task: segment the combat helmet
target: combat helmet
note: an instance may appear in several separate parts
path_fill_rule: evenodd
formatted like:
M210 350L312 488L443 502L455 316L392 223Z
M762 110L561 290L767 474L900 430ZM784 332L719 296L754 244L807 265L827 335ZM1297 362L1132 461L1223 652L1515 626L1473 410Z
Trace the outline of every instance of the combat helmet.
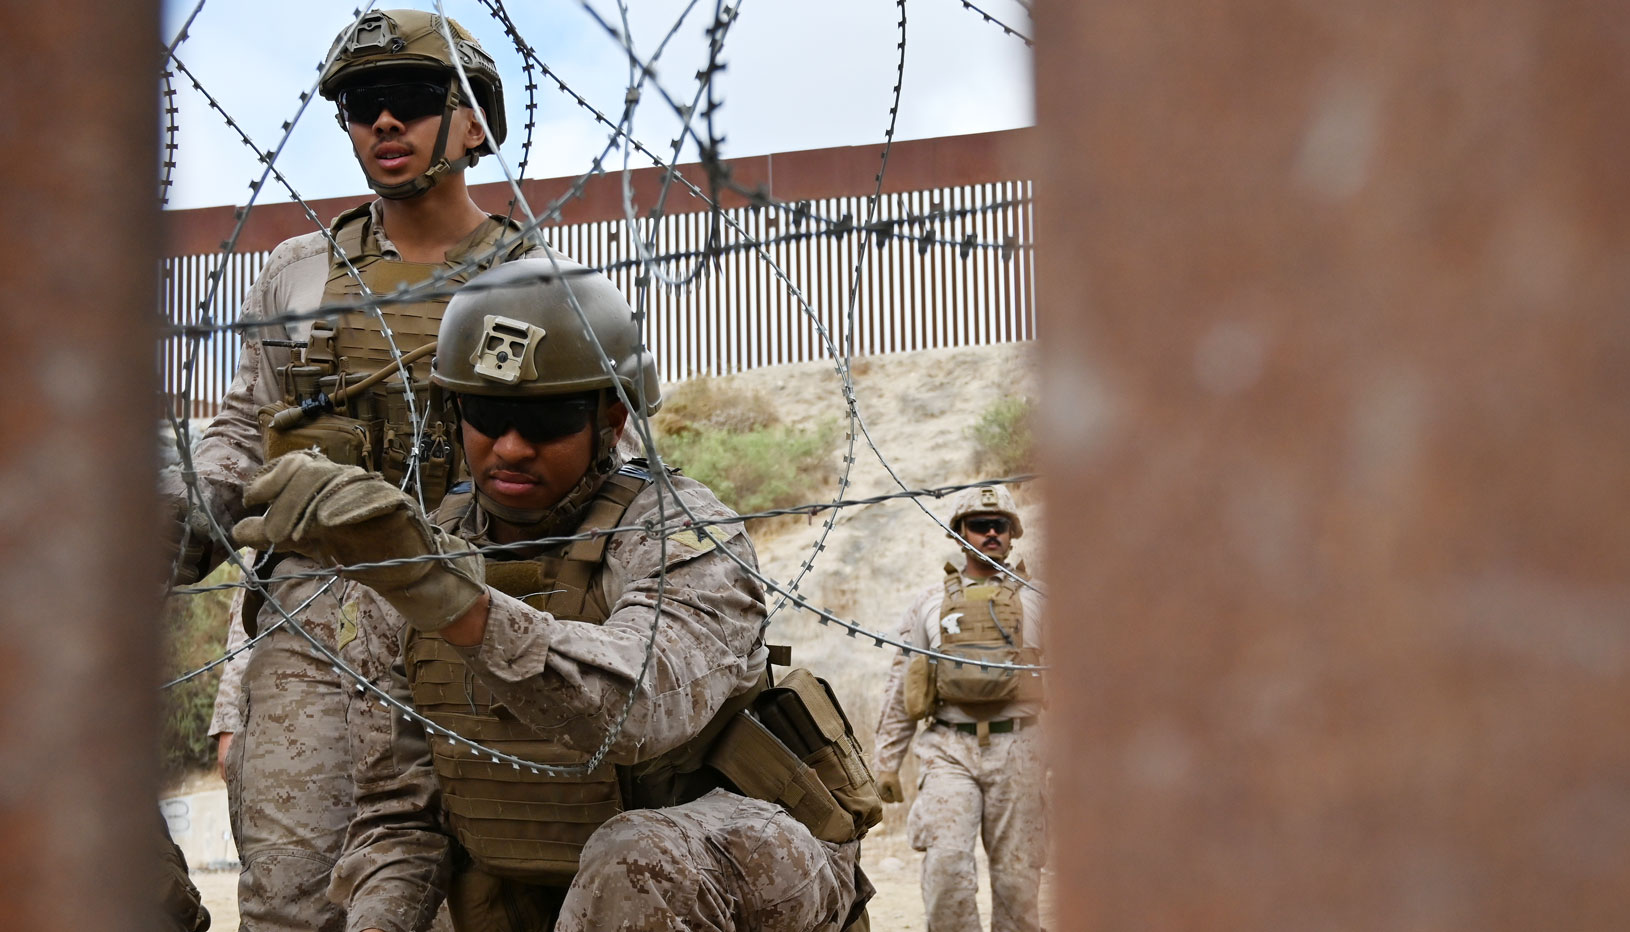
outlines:
M1015 540L1023 536L1023 525L1012 496L1004 486L981 486L961 491L952 501L952 509L947 522L953 533L953 538L960 533L962 519L971 514L989 513L1002 515L1012 522L1011 538Z
M350 88L419 78L447 84L447 99L429 169L418 178L395 185L379 184L364 170L370 186L383 197L399 199L417 196L430 188L445 174L474 165L481 154L492 154L505 138L507 130L502 85L495 62L469 32L449 16L446 20L456 53L491 131L489 138L456 161L444 159L451 114L464 103L453 59L443 34L441 16L421 10L369 11L336 37L317 87L324 98L338 102L341 93ZM342 111L337 115L343 129L347 119Z
M524 258L504 263L472 278L450 301L442 317L431 375L432 383L451 393L525 400L593 393L596 446L586 481L546 514L517 511L480 496L483 507L516 525L537 526L580 506L614 468L617 434L606 415L618 385L627 397L632 414L653 415L661 405L660 379L654 357L643 346L631 306L607 276L557 255Z

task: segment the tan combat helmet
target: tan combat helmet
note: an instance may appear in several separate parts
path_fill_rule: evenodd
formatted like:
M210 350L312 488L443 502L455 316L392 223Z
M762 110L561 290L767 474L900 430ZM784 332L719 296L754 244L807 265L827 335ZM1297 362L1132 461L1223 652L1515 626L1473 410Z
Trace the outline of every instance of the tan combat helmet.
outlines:
M588 473L557 505L542 511L524 511L490 500L477 487L476 496L485 510L521 527L550 528L565 520L592 497L605 477L618 467L616 445L618 437L607 413L617 385L627 394L633 414L654 414L661 404L660 383L654 357L643 348L631 306L607 277L564 258L532 257L507 262L472 278L450 301L441 321L430 381L451 393L521 400L593 394L595 447Z
M431 380L445 389L460 393L517 398L538 398L579 393L621 385L637 413L650 415L661 406L660 384L654 357L644 349L631 306L607 277L565 258L531 257L504 263L473 278L450 300L441 322ZM608 373L602 354L610 361L612 371Z
M961 529L960 521L968 515L985 513L998 514L1006 517L1012 522L1011 539L1015 540L1023 536L1023 524L1009 490L1001 486L982 486L963 490L952 501L952 509L947 522L953 533L949 535L955 539Z
M331 49L329 63L321 77L318 90L326 99L337 102L342 92L350 88L419 79L447 85L447 98L430 168L418 178L395 185L378 184L364 171L370 186L383 197L395 199L412 198L430 189L443 175L474 165L481 154L491 154L505 139L507 128L501 80L494 61L468 31L450 17L446 20L458 57L491 130L491 136L458 160L448 161L444 156L451 115L463 103L457 73L442 31L442 18L434 13L406 9L368 12L350 29L342 30ZM343 112L337 116L343 128L347 122Z

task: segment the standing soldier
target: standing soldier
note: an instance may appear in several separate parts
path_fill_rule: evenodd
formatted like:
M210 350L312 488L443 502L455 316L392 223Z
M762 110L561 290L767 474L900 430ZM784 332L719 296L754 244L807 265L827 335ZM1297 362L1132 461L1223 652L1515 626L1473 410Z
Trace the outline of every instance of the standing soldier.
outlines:
M974 840L982 836L989 863L992 898L991 932L1034 932L1039 929L1039 874L1044 855L1039 718L1042 707L1041 676L952 663L902 651L891 668L875 742L875 761L883 800L892 803L905 801L897 770L914 738L920 769L919 787L906 824L912 848L923 852L922 885L929 932L980 932ZM1023 534L1022 522L1009 493L1000 486L967 489L956 497L948 524L963 547L964 564L946 563L944 580L924 590L909 607L899 628L902 639L912 646L973 660L1039 665L1041 597L1028 584L1022 564L1008 565L1012 542ZM926 728L917 735L917 720L926 719Z
M506 125L501 83L493 60L458 23L416 9L368 12L337 38L318 88L338 106L338 118L377 200L339 215L329 232L299 236L277 246L244 304L242 318L270 322L247 333L233 387L192 455L202 504L224 528L244 515L243 485L263 464L286 450L320 447L338 460L373 468L428 502L437 502L454 482L461 459L441 392L427 382L419 349L434 340L446 296L380 304L377 315L364 308L367 297L421 284L458 285L484 267L542 248L503 217L486 215L468 194L463 171L503 141ZM222 716L232 827L242 862L238 901L244 928L252 930L340 930L346 918L325 894L354 807L343 685L329 661L286 625L256 645L243 672L237 716ZM242 620L252 630L267 630L291 611L306 631L333 646L353 637L358 587L344 581L305 579L272 584L268 600L251 598ZM191 531L176 578L192 579L212 565L180 473L170 472L161 489ZM276 322L279 317L333 303L359 307L335 321ZM257 569L260 576L315 569L308 560L273 552ZM455 71L455 54L475 92L468 100ZM355 384L376 372L382 379L365 388ZM484 112L489 137L474 109Z
M631 308L607 278L570 263L535 257L485 272L453 299L442 322L432 380L453 397L472 483L447 496L429 524L415 502L379 477L307 453L291 453L261 472L245 496L268 510L238 525L237 537L258 547L299 550L372 588L380 600L359 603L364 622L345 655L368 680L460 737L450 738L359 692L351 710L359 807L333 891L348 898L351 929L420 929L446 888L455 927L466 932L746 929L789 931L863 929L869 885L858 869L859 838L881 815L881 802L846 720L824 683L801 669L770 683L755 553L740 521L700 482L624 459L617 446L631 410L648 416L660 402L655 360L642 348ZM528 761L579 768L563 775L504 760L467 742Z

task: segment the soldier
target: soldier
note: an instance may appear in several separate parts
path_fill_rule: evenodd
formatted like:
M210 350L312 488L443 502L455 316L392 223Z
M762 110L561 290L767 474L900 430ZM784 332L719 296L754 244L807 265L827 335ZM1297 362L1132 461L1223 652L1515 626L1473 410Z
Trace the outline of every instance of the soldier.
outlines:
M372 587L379 600L359 599L358 634L343 654L368 680L460 737L450 739L358 691L351 708L358 809L332 891L347 900L351 929L410 930L422 927L445 887L456 929L505 930L864 929L870 886L858 868L859 838L881 814L881 802L847 722L824 683L799 669L770 684L762 632L766 611L753 548L741 522L701 483L624 459L617 446L631 410L648 416L661 401L654 359L641 347L631 308L606 277L569 263L534 257L483 273L452 300L442 322L431 380L453 396L472 482L445 498L430 524L412 500L377 476L294 452L261 471L245 500L268 503L266 515L239 523L236 536L253 546L301 551ZM584 766L585 772L539 772L477 751L468 741L532 762ZM449 557L351 569L440 553ZM470 546L520 545L472 555Z
M921 879L929 932L978 932L981 926L975 896L977 881L974 842L981 835L989 862L992 899L991 932L1034 932L1039 929L1039 875L1044 853L1038 718L1042 707L1041 677L944 662L902 651L892 665L875 740L875 761L882 798L890 804L905 801L897 770L914 738L921 776L906 828L913 848L925 852ZM966 490L956 497L948 524L963 547L963 564L946 563L944 580L924 590L909 607L899 628L902 639L914 646L969 659L1039 665L1041 596L1028 586L1023 564L1008 565L1012 542L1024 533L1021 519L1007 489L994 486ZM917 735L917 720L926 719L926 728Z
M506 125L501 83L492 59L460 25L448 19L452 48L444 37L442 17L413 9L368 13L337 38L318 88L338 106L338 119L377 199L338 216L327 236L316 232L280 243L244 303L243 319L271 319L333 303L363 307L367 296L434 279L455 286L486 266L543 248L510 221L483 213L468 194L463 171L503 141ZM244 515L243 486L261 465L285 450L317 446L339 460L375 468L433 504L453 485L461 459L440 391L429 384L414 351L433 341L446 297L426 296L424 300L382 304L377 315L360 309L332 321L275 323L247 332L234 385L192 455L202 504L224 528ZM345 926L343 911L327 899L326 888L354 808L343 687L330 662L286 625L257 644L242 672L241 699L217 720L226 754L231 820L241 860L239 907L245 929L336 930ZM304 630L333 645L346 637L355 585L330 579L277 582L267 599L249 598L244 625L264 631L293 611ZM169 472L161 487L178 516L176 538L189 541L176 574L182 582L197 576L222 557L208 553L197 511L186 512L187 488L179 471ZM313 569L309 560L272 553L258 569L261 576ZM468 100L455 72L455 54L475 92ZM353 385L374 372L383 378L367 389ZM238 682L228 677L222 694L230 697Z

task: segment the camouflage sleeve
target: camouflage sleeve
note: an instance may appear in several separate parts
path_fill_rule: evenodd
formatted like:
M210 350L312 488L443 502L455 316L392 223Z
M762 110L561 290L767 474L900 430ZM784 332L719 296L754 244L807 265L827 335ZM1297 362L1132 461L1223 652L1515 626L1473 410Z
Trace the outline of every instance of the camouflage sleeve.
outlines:
M285 337L292 328L276 327L245 330L234 379L220 409L191 449L198 491L211 514L227 530L243 514L242 487L263 463L263 445L258 418L259 408L282 397L275 370L288 362L289 352L286 348L264 346L262 337ZM327 274L327 252L320 234L311 234L281 243L271 254L268 263L249 291L239 315L240 320L267 319L292 310L306 310L319 303ZM160 476L160 494L173 501L187 501L187 484L180 465L166 469Z
M575 749L591 753L618 727L634 683L639 682L633 703L609 752L613 762L630 763L656 756L697 735L730 697L751 687L763 673L767 657L760 631L766 615L763 588L736 560L756 569L756 554L739 522L709 527L711 538L687 531L662 540L632 534L615 537L607 547L606 590L613 611L603 626L559 619L495 591L483 644L461 651L472 668L516 716ZM675 477L693 514L707 518L735 517L703 485ZM635 525L657 512L654 486L638 496L622 522ZM680 513L670 499L664 513L671 518Z
M241 711L239 705L243 676L248 660L248 652L243 652L232 658L223 667L216 695L213 713L208 733L211 738L224 733L238 733L242 726ZM239 648L249 640L242 622L242 615L245 590L239 588L234 594L229 610L225 652L229 653Z
M879 772L898 771L917 729L917 721L907 715L905 703L905 673L912 656L902 649L894 658L886 686L874 743L875 769ZM932 608L939 589L935 587L913 601L903 616L897 633L902 641L920 647L927 647L924 631L924 617Z
M349 688L346 716L354 780L356 810L330 884L329 897L347 906L347 930L355 931L375 928L391 932L408 932L428 928L445 893L448 880L450 843L440 822L440 796L424 731L416 720L407 719L369 693ZM402 626L398 615L375 596L359 587L357 635L341 648L341 658L375 685L406 705L412 702L399 656Z

